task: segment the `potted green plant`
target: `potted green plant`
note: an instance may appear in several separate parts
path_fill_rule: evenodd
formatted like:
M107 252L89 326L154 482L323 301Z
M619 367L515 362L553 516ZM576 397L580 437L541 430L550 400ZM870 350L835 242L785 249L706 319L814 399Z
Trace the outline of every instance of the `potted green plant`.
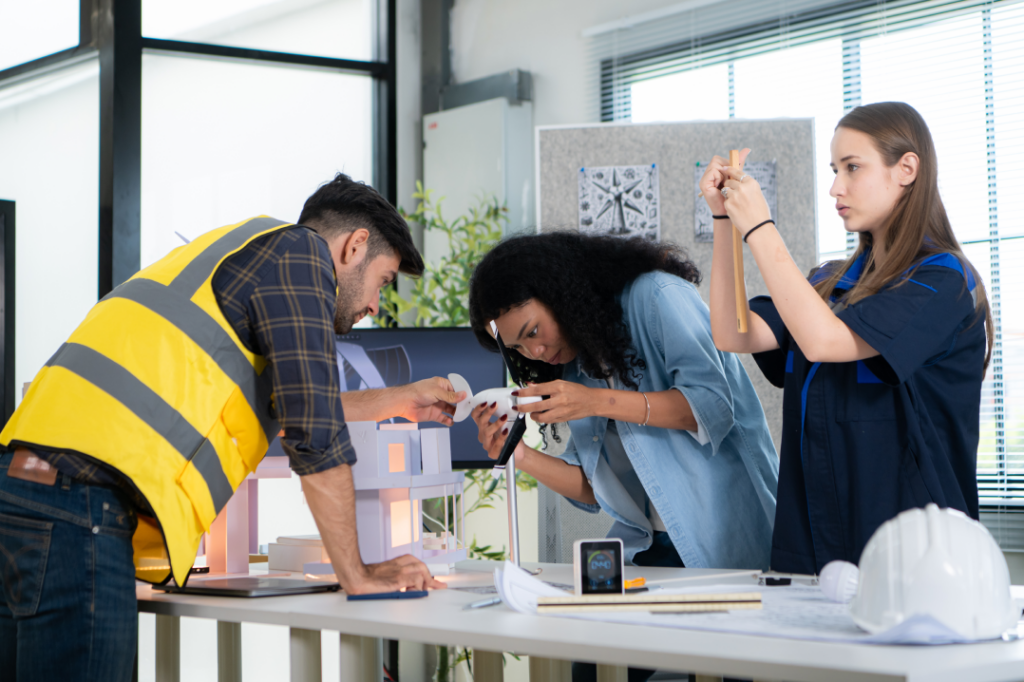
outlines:
M465 215L447 221L442 215L442 199L433 200L433 192L418 182L413 198L419 203L412 213L399 209L405 220L423 225L424 234L437 233L445 236L448 248L438 259L426 262L423 277L411 281L408 293L404 295L395 287L390 287L382 294L380 315L375 319L379 326L456 327L469 325L468 297L470 280L473 270L487 252L500 242L509 211L492 197L483 199ZM477 497L465 512L466 518L479 509L493 508L495 500L504 501L503 491L488 470L468 470L463 495L474 491ZM463 660L472 672L472 651L464 648L437 647L436 681L445 682L453 679L455 669ZM456 500L450 498L447 518L439 500L428 500L423 503L424 530L428 532L453 531ZM504 545L499 549L489 545L479 546L475 534L466 550L469 558L502 561L508 556ZM537 488L537 480L517 470L516 483L518 490L527 491ZM447 526L441 519L450 519Z

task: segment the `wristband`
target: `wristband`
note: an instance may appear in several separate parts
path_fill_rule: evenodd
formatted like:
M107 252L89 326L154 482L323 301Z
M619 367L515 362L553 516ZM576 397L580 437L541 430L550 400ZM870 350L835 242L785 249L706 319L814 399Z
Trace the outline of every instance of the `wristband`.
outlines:
M745 244L750 236L754 231L769 223L775 224L775 220L769 219L760 223L749 230L743 235L743 240Z
M647 426L650 416L650 404L645 392L640 392L644 398L646 406L646 412L645 419L641 426Z
M726 215L712 215L712 218L718 220L728 220L730 216Z

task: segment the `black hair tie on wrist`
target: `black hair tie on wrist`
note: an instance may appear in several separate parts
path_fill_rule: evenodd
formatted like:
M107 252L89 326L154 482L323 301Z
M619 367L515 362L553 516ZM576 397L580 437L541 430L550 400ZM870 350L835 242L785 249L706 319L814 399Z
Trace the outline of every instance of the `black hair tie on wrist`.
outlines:
M712 215L712 218L715 219L725 220L729 219L729 215Z
M743 239L744 243L746 243L750 235L755 231L765 225L769 223L775 224L775 220L769 219L760 223L749 230L744 234Z

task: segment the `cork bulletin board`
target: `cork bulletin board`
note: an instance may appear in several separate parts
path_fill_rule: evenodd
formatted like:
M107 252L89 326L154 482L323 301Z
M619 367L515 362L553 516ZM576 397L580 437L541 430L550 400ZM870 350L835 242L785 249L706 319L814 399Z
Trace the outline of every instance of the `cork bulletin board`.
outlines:
M602 167L649 167L656 164L660 197L657 216L661 239L683 247L702 272L701 296L708 301L712 245L700 238L695 222L698 207L694 180L698 161L703 167L715 153L727 157L730 149L752 148L747 163L757 162L769 167L774 162L777 226L798 266L806 273L818 263L813 119L777 119L647 124L599 124L584 126L537 127L535 139L538 195L536 224L539 232L561 229L580 229L580 169ZM742 361L760 396L777 449L781 439L782 391L769 385L748 355ZM751 254L745 251L745 282L749 297L768 293ZM630 208L612 205L609 212L620 209L628 221ZM602 202L616 199L602 195ZM639 210L645 207L634 201Z

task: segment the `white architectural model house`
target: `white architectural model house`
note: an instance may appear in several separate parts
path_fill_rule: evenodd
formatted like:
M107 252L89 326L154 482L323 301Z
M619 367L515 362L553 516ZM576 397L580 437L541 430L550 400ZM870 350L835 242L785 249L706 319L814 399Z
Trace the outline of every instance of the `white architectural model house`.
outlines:
M451 470L451 452L448 428L419 428L417 424L398 424L366 422L348 422L349 432L358 459L352 470L356 495L356 511L360 553L365 564L389 560L404 554L412 554L426 563L435 574L447 574L456 561L465 560L463 489L465 474ZM452 532L424 533L423 500L440 499L443 518L434 519L441 528L452 527Z

